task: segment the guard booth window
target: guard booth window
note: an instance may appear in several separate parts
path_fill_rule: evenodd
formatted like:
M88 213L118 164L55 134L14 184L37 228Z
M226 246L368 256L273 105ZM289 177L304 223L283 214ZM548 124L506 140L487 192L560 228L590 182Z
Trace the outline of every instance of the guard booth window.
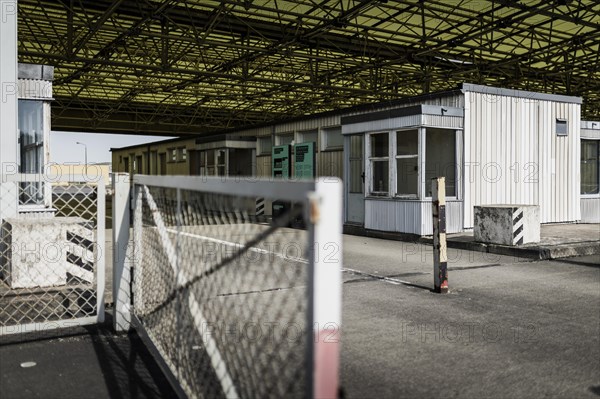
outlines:
M396 132L396 173L397 181L396 196L416 198L418 194L418 186L419 182L418 175L418 158L419 136L419 130L400 131Z
M372 172L371 180L370 195L385 196L389 193L389 133L370 134L370 152L371 174Z
M592 194L600 194L600 174L599 176L600 160L599 156L600 150L600 140L581 140L581 194L587 195Z
M205 176L227 176L228 173L227 168L227 162L228 158L227 153L227 149L218 149L214 150L210 149L212 150L200 151L200 175Z
M431 197L431 179L440 176L444 176L446 185L446 195L450 197L456 196L456 171L457 167L456 156L456 131L447 129L426 128L426 143L425 156L426 160L425 173L426 191L428 197Z
M19 169L21 173L32 174L40 174L43 172L44 160L44 136L43 113L43 102L39 101L23 100L19 100L18 122L19 126L20 158L20 164ZM44 203L43 183L39 182L33 183L22 183L20 205L39 205Z

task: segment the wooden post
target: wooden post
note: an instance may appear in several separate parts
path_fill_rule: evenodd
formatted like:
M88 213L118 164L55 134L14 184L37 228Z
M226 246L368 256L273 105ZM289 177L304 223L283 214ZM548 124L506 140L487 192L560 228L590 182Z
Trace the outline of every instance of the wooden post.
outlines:
M448 293L447 257L446 230L445 192L445 177L432 178L432 199L433 221L433 242L434 264L434 291L440 293Z

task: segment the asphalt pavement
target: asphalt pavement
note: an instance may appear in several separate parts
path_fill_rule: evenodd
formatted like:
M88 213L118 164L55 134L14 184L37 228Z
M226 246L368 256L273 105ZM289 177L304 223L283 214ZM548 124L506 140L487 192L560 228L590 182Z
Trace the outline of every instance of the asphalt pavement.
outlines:
M346 398L527 398L538 397L579 398L600 397L600 256L570 258L558 261L534 261L507 256L454 249L448 249L450 293L445 295L433 293L432 248L426 245L353 236L344 236L344 267L341 378ZM71 336L0 345L0 398L148 398L171 397L175 394L136 334L115 335L105 328L91 328ZM34 361L34 367L24 367Z
M560 261L537 261L450 249L449 275L450 293L445 295L432 292L433 281L430 246L351 236L345 236L345 260L343 316L342 382L347 398L516 398L549 397L566 398L599 397L600 391L600 256L571 258Z

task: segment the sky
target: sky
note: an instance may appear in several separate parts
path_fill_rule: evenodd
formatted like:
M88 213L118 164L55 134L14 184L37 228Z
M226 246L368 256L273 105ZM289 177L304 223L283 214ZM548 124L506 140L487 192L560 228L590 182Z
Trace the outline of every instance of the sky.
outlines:
M85 158L84 151L84 146L75 143L78 141L87 145L88 157L88 163L94 163L111 162L111 157L110 148L117 148L169 139L174 137L149 136L94 133L81 133L52 131L50 134L50 162L62 163L69 162L76 162L83 163Z

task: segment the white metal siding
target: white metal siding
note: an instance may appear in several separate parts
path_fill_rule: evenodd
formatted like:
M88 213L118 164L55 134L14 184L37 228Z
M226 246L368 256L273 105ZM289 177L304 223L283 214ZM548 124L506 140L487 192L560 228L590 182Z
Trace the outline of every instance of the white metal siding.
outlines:
M391 105L378 104L374 105L371 110L365 110L351 111L343 114L342 117L373 113L374 112L383 111L405 107L409 107L417 105L426 105L443 106L460 108L464 107L464 96L460 93L449 93L449 94L434 98L426 99L409 99L401 104L389 104Z
M349 134L389 130L399 128L420 126L423 121L423 115L421 114L414 115L370 121L348 124L342 126L342 134L346 135Z
M421 209L422 203L419 201L411 201L373 200L367 199L365 202L365 228L376 230L420 234L421 230Z
M580 198L580 104L554 103L547 101L541 101L539 109L539 119L544 128L539 130L540 142L538 153L540 168L540 178L539 191L541 218L542 223L575 221L581 219L579 196ZM563 118L568 120L568 136L557 136L555 129L556 118Z
M426 114L418 114L413 115L370 121L348 124L342 126L342 134L346 135L359 133L389 130L400 128L424 126L463 129L463 117L451 116L430 115Z
M405 233L421 235L429 235L433 234L432 218L432 201L413 201L391 200L366 199L365 204L365 228L374 230ZM450 233L462 232L462 201L447 201L446 205L447 223L447 232Z
M423 126L448 128L463 129L463 124L464 118L461 116L447 116L433 115L423 114Z
M574 221L579 219L579 147L580 105L504 96L467 92L465 96L465 127L464 140L465 150L464 185L464 228L473 228L473 207L477 205L496 204L533 204L540 205L542 223ZM568 136L555 136L555 118L565 118L568 122Z
M458 201L446 200L446 216L447 214L446 227L447 233L457 233L463 231L463 201ZM432 223L430 228L433 228Z
M580 202L581 204L581 223L600 223L600 197L596 198L581 198Z
M581 134L581 139L591 139L600 140L600 130L585 129L581 129L580 135Z
M53 89L51 81L40 80L26 79L18 79L18 88L19 98L30 99L51 99L53 95Z

